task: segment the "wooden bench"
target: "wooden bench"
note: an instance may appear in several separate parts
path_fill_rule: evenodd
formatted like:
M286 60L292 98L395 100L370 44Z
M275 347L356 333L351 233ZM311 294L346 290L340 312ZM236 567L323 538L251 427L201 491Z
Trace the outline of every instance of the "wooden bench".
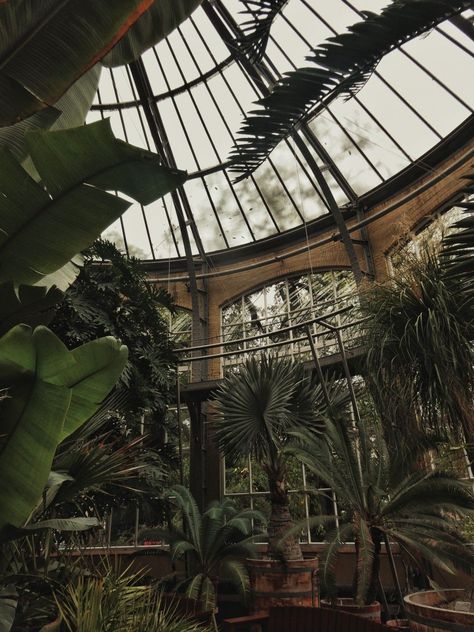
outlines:
M247 632L259 629L263 632L388 632L389 627L342 611L327 608L295 607L270 608L269 613L262 612L246 617L225 620L224 632Z

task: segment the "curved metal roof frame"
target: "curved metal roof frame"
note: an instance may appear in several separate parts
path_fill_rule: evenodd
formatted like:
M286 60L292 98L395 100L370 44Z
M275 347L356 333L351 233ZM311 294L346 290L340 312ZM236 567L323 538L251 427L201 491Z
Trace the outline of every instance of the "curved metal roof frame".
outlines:
M338 33L337 29L317 0L290 0L270 37L268 51L262 61L254 65L236 52L236 42L240 32L235 13L228 9L236 0L204 0L201 8L167 40L125 71L126 78L110 71L109 90L101 89L92 113L101 116L111 112L117 134L136 144L130 119L140 131L141 144L158 151L167 163L181 167L183 155L191 172L188 184L153 209L136 208L116 226L128 251L136 241L151 266L162 267L151 263L165 260L176 269L183 268L183 253L188 259L196 254L213 263L241 259L252 254L254 248L272 248L284 237L287 243L301 237L303 230L313 234L334 222L334 207L346 209L339 217L341 235L352 209L371 206L425 173L472 137L472 117L474 93L460 95L441 73L437 75L422 56L418 59L414 55L423 48L402 47L396 63L406 63L430 84L456 112L447 132L444 122L428 120L426 113L401 87L388 79L390 69L377 68L372 79L410 120L414 129L423 129L423 152L414 152L394 132L372 102L367 106L364 90L375 90L369 85L352 99L355 110L363 119L363 133L383 141L386 156L396 155L393 166L382 165L373 158L377 143L361 134L356 122L346 116L343 104L327 107L322 104L288 141L270 157L262 173L256 172L244 187L234 184L226 169L228 162L225 147L234 141L238 118L248 109L247 102L267 93L284 69L296 68L296 63L278 37L279 30L292 34L292 46L308 47L310 43L295 12L299 10L327 33ZM467 60L470 54L468 38L474 30L470 21L461 17L452 23L435 28L437 39ZM380 0L337 0L356 21L362 7ZM341 159L334 155L332 142L335 137L345 152ZM167 227L158 227L157 214L166 219ZM322 123L328 131L329 141L319 132ZM157 89L157 75L166 89ZM361 177L351 177L355 169L360 171ZM135 235L139 223L141 234L139 240ZM186 33L195 38L190 46ZM199 55L193 48L199 43Z

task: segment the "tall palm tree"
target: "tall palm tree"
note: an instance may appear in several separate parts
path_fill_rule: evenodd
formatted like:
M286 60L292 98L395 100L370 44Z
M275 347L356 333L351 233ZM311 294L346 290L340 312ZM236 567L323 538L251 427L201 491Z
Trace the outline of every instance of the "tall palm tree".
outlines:
M355 541L356 551L355 593L357 605L371 604L375 598L380 562L381 544L396 541L403 552L416 562L421 558L452 574L454 566L472 568L474 556L455 527L463 518L474 515L474 497L471 485L458 479L452 474L430 467L411 467L409 472L400 464L400 455L389 449L379 423L361 420L356 430L351 430L344 419L336 418L326 420L326 432L318 437L306 438L291 451L334 492L343 511L340 521L327 536L327 545L321 560L323 582L328 586L333 586L335 563L340 545L345 541ZM309 520L312 525L335 523L335 516L318 516ZM405 451L403 459L414 465L419 462L419 451L415 449L410 452Z
M330 413L321 384L316 384L301 365L273 356L264 356L260 361L254 358L248 359L238 372L226 377L216 396L217 418L215 425L216 437L219 448L226 457L232 460L250 456L260 463L268 478L271 510L268 526L269 554L273 558L286 560L303 559L298 537L285 539L284 547L280 545L281 537L293 524L289 509L289 500L286 480L289 452L294 432L303 428L311 436L321 432L321 423L326 414ZM325 386L335 409L346 404L347 398L339 386L334 383Z
M397 269L397 274L386 282L372 287L364 298L363 305L370 318L368 329L368 352L367 361L372 391L394 446L402 437L423 428L443 433L448 426L458 440L464 434L468 444L474 444L474 370L473 353L474 331L474 285L472 281L474 242L472 203L466 201L464 217L449 230L440 244L425 243L419 256L407 256L401 269Z
M195 500L189 490L183 486L175 485L169 491L169 495L182 514L184 529L174 527L168 531L162 531L161 536L170 544L170 551L173 559L180 559L186 556L189 569L188 576L184 581L187 596L201 602L204 611L214 610L216 604L217 588L220 580L225 579L233 584L244 596L248 586L248 575L242 560L256 553L253 543L258 525L265 521L261 512L249 510L238 511L229 499L220 502L216 501L210 503L205 512L201 514Z

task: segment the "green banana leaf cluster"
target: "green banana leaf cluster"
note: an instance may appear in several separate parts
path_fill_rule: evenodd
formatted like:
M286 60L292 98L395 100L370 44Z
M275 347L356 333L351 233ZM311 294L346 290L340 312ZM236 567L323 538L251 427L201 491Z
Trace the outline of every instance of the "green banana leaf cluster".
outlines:
M38 129L65 129L83 124L96 93L102 67L120 66L137 59L144 51L164 38L196 9L203 0L119 0L109 3L92 0L47 0L40 2L34 0L0 3L0 145L8 146L21 161L29 154L23 138L26 132Z
M51 309L61 295L58 285L69 259L92 242L103 229L122 214L131 202L106 192L115 189L147 205L185 181L185 174L162 167L156 155L131 146L114 138L108 120L74 129L54 132L37 131L28 133L26 140L34 165L41 178L42 186L33 180L6 148L0 149L0 282L0 385L5 396L0 404L0 536L9 537L12 529L29 528L28 520L45 487L58 444L73 432L95 412L120 375L127 358L127 349L113 338L102 338L70 351L54 334L40 323L47 322ZM93 526L97 521L89 519L60 526L78 529ZM34 524L35 528L49 526Z

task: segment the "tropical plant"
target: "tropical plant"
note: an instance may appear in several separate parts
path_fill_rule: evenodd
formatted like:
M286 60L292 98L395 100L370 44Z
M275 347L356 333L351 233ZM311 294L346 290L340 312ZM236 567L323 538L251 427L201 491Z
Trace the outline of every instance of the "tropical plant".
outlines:
M61 341L45 327L38 327L34 330L24 325L17 325L0 339L0 373L2 386L8 389L8 397L2 401L2 440L0 448L0 531L9 525L20 528L26 523L31 512L41 495L49 474L54 454L60 441L69 435L95 412L104 398L113 387L125 364L127 356L127 349L111 337L91 342L69 352Z
M369 317L367 331L367 363L371 388L386 430L388 439L394 447L404 435L408 441L416 436L420 430L444 433L449 429L456 440L464 439L470 444L474 444L474 409L473 405L474 383L473 349L474 337L474 293L471 275L474 249L472 204L466 199L464 217L452 226L438 246L431 241L423 243L417 255L405 254L404 261L392 278L369 289L363 299L364 310Z
M371 604L376 594L382 543L389 547L390 540L397 542L402 552L417 564L421 558L449 573L453 573L455 566L470 570L474 563L474 556L457 529L457 521L474 515L474 497L471 485L452 474L433 467L420 467L419 456L426 446L399 454L389 449L379 423L362 419L356 428L352 428L344 417L327 418L324 435L310 437L306 436L293 453L336 494L341 511L338 525L335 516L317 516L310 519L310 525L333 524L335 528L326 536L327 544L321 559L321 577L325 585L332 590L334 585L335 564L340 546L347 541L354 541L356 550L355 597L358 605Z
M247 177L265 160L278 143L288 137L297 128L298 124L341 95L350 97L362 87L370 76L378 63L386 54L419 35L428 31L444 20L470 7L470 1L454 0L394 0L379 14L365 11L363 20L349 27L348 31L329 38L326 42L313 49L307 57L308 66L287 73L274 86L269 94L256 102L261 107L248 115L241 127L237 141L231 153L232 170L238 174L238 180ZM276 0L273 4L281 4Z
M35 125L51 124L58 113L53 106L72 84L109 53L108 64L119 65L128 63L169 33L199 5L201 0L119 0L111 7L89 0L79 3L69 1L58 4L53 0L48 0L40 4L32 0L26 0L19 5L15 3L1 3L0 8L0 31L1 35L0 62L1 67L0 84L2 89L0 125L10 125L26 118L36 112L46 111L49 115L40 120L36 119Z
M138 258L124 256L111 242L99 240L84 253L84 264L76 281L66 292L63 300L58 306L50 327L70 348L100 336L111 335L120 339L129 348L129 359L120 381L119 386L127 397L120 407L129 426L145 415L144 424L146 434L163 425L166 408L169 403L176 384L176 358L172 350L167 315L174 311L170 294L150 281Z
M121 572L113 568L105 559L94 574L88 576L80 575L76 581L70 583L63 589L56 593L56 599L62 622L68 632L128 632L133 629L142 632L209 632L209 627L196 622L190 616L179 613L178 599L174 602L165 602L161 593L153 586L143 584L143 573L133 573L129 567Z
M169 543L172 559L186 558L189 570L188 575L181 585L185 586L187 596L201 602L204 612L215 609L219 581L224 579L232 583L244 597L248 586L248 575L242 560L255 554L254 541L259 525L265 520L260 512L251 510L238 511L229 499L212 502L201 515L195 500L188 489L180 485L175 485L166 493L178 508L184 524L183 529L175 527L168 531L161 531L162 538Z
M217 419L214 425L216 438L220 451L231 461L249 455L257 460L266 472L270 494L271 512L268 525L269 553L271 557L287 560L302 558L298 537L287 538L282 548L281 537L293 525L290 513L286 476L294 432L304 429L311 435L319 433L323 427L321 423L326 415L346 404L346 395L335 381L324 386L314 382L301 365L273 356L263 356L261 360L249 358L238 372L228 375L216 394ZM326 403L327 393L331 406Z

